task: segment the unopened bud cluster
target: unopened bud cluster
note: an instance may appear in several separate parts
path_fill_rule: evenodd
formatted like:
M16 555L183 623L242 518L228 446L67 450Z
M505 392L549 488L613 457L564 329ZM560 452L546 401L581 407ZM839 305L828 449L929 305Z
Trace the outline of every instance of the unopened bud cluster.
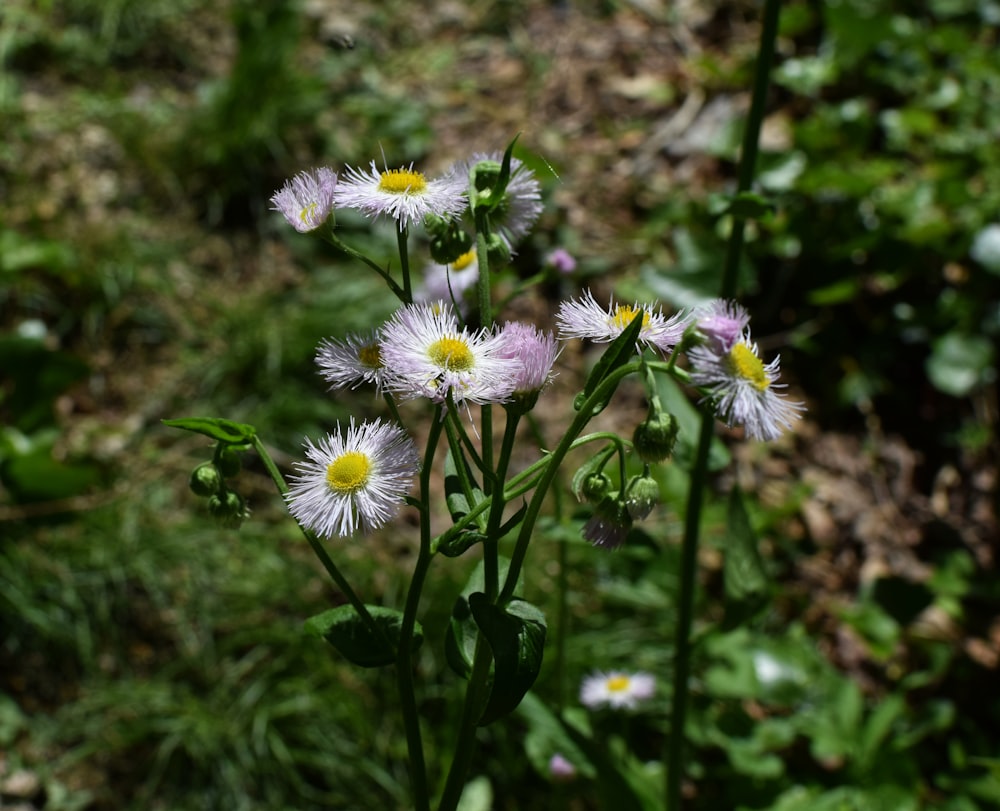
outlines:
M216 449L213 460L201 463L193 470L189 480L189 487L195 495L207 499L209 513L226 528L238 528L249 515L245 500L236 492L228 488L225 479L235 477L240 471L242 466L239 451L236 447L219 444Z

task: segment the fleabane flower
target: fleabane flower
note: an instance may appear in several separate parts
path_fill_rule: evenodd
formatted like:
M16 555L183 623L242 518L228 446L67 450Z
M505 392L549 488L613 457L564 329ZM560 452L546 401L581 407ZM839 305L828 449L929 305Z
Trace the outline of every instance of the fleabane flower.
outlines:
M739 424L745 425L746 435L754 439L771 440L778 438L784 429L789 429L805 407L801 402L789 402L775 390L785 387L777 382L779 374L779 357L765 365L760 359L757 344L752 343L747 329L727 351L713 341L690 348L687 353L691 366L691 383L706 389L706 398L714 403L717 415L730 427Z
M338 207L352 208L374 218L384 215L392 216L400 229L407 228L412 221L421 222L429 213L448 220L459 215L467 208L467 183L449 173L443 177L430 180L410 166L405 168L379 170L373 160L369 171L348 167L335 192L334 201Z
M418 290L415 298L419 302L434 302L439 301L452 302L463 316L468 314L470 301L478 281L479 274L476 251L473 249L461 255L453 262L448 265L430 264L425 271L422 289Z
M536 395L551 381L553 364L559 353L559 346L552 332L544 332L532 325L520 322L507 322L498 334L502 345L500 355L517 362L517 369L513 381L513 396L518 397Z
M510 163L510 175L502 201L491 213L490 220L493 229L510 251L528 234L543 210L540 185L533 172L518 159L512 157ZM486 162L502 164L503 152L498 151L491 153L476 153L467 159L456 163L450 172L468 186L472 169L479 163Z
M424 397L441 404L451 397L453 401L480 404L504 402L509 398L518 366L517 362L500 354L504 345L498 335L486 329L475 332L459 327L451 308L442 302L405 305L382 328L382 359L386 370L385 387L405 398Z
M552 779L557 782L569 782L576 778L577 774L577 770L573 763L560 753L556 752L551 757L548 764L549 774Z
M729 352L742 337L750 321L749 313L739 304L721 299L714 299L702 307L695 315L697 331L720 353Z
M616 491L606 495L599 501L590 519L584 524L581 535L596 547L611 550L619 549L624 543L633 524L633 520L624 502Z
M298 231L303 233L315 230L327 220L333 207L338 178L337 174L329 167L321 167L310 171L300 173L287 182L270 199L272 210L280 211L288 222Z
M419 468L419 456L415 445L400 427L377 420L355 425L353 418L346 432L342 432L338 423L337 434L324 436L315 446L308 438L305 444L306 461L294 463L299 474L290 476L290 487L286 497L290 512L302 526L325 538L350 536L359 528L367 534L382 526L397 514Z
M579 338L588 339L598 343L614 341L636 317L642 318L642 326L639 333L638 342L655 348L665 354L670 352L680 340L687 325L687 318L680 313L666 318L657 307L637 304L629 305L617 304L612 300L606 310L595 301L592 292L588 290L580 300L562 302L555 318L562 339Z
M383 374L383 366L381 358L381 343L378 331L373 330L364 334L351 334L342 339L324 339L318 346L315 360L323 377L330 385L330 390L347 387L354 388L366 383L373 384L380 390Z
M591 709L606 707L614 709L634 709L641 702L649 699L655 694L655 676L644 672L628 673L621 671L611 671L609 672L597 672L585 678L581 685L580 700L583 705Z

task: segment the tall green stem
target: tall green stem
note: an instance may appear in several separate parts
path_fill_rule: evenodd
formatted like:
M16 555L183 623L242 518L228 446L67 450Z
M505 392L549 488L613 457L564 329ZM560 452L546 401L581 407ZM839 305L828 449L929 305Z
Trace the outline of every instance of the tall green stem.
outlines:
M401 265L402 281L403 279L401 298L404 304L408 304L412 303L412 290L411 277L408 256L408 227L400 225L397 231L397 239L398 249Z
M409 586L400 629L397 662L397 679L408 750L408 765L415 811L429 811L430 805L425 761L413 680L412 645L418 607L424 582L432 557L430 545L430 482L433 460L443 424L443 411L438 407L432 419L424 458L420 474L420 544L417 561Z
M680 573L680 589L675 638L675 659L671 713L671 733L668 737L664 755L666 775L666 811L680 811L682 800L683 754L684 736L689 690L691 647L691 634L696 577L697 554L703 493L707 482L709 452L714 432L714 417L707 409L703 414L687 503ZM780 11L780 0L766 0L755 71L751 105L744 134L738 177L737 193L749 190L753 180ZM739 261L742 252L745 220L734 216L720 288L720 298L733 298L737 290Z

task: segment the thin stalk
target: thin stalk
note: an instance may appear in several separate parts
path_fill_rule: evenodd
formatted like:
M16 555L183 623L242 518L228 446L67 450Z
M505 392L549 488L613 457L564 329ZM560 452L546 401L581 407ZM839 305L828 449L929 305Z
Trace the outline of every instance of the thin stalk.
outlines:
M392 644L371 616L365 605L347 581L314 533L297 524L315 554L333 581L341 591L375 637L380 639L391 649ZM255 435L253 439L253 445L282 497L286 495L289 489L285 480L259 438Z
M684 735L689 692L691 647L691 633L696 582L696 567L703 493L707 482L709 452L714 431L714 415L706 410L703 414L687 503L681 560L679 604L675 632L675 660L671 709L671 733L667 738L664 756L666 776L666 811L680 811L682 802L682 779ZM744 135L738 176L737 193L749 190L753 180L780 12L780 0L766 0L754 79L751 104ZM720 297L728 299L736 296L739 262L742 253L745 219L734 217L720 288Z
M412 292L411 277L408 258L408 229L405 225L400 224L397 230L397 243L401 266L401 270L403 282L401 298L404 304L408 304L412 303Z
M407 741L408 757L408 766L415 811L430 811L430 804L424 755L413 678L412 645L418 607L424 582L432 557L430 542L430 487L431 469L443 422L441 411L439 407L432 420L420 476L420 503L424 506L420 513L420 544L417 561L409 586L399 633L399 644L397 660L397 680Z
M381 267L371 259L345 243L337 237L332 228L324 231L321 235L324 240L337 249L362 262L377 273L386 283L395 296L407 304L404 291L385 269Z

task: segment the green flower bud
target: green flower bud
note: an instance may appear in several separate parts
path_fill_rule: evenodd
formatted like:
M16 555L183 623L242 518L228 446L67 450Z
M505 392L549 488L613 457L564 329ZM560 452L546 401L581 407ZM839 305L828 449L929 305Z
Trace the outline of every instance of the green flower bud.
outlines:
M240 471L242 467L241 454L232 447L226 447L217 453L215 462L219 470L224 477L229 478L237 475Z
M487 254L488 264L491 271L496 272L500 271L510 263L511 257L510 248L498 234L490 234L487 241Z
M641 476L633 477L628 483L625 493L625 503L630 517L634 520L641 520L646 518L660 501L660 488L656 480L646 473Z
M193 470L189 480L189 486L192 492L200 497L210 497L218 493L222 485L222 475L213 462L204 462Z
M439 264L450 264L471 250L473 246L472 237L463 229L458 221L446 222L442 226L437 228L431 238L430 247L430 254L433 260Z
M671 456L676 442L679 427L676 420L672 414L665 412L659 412L651 415L636 427L632 439L634 447L640 459L646 463L662 462Z
M238 529L248 515L245 502L239 494L233 491L227 491L221 496L215 495L210 498L208 506L210 514L226 528Z
M583 481L581 488L581 495L589 502L596 503L602 500L609 492L612 485L612 481L604 472L599 472L588 475Z

